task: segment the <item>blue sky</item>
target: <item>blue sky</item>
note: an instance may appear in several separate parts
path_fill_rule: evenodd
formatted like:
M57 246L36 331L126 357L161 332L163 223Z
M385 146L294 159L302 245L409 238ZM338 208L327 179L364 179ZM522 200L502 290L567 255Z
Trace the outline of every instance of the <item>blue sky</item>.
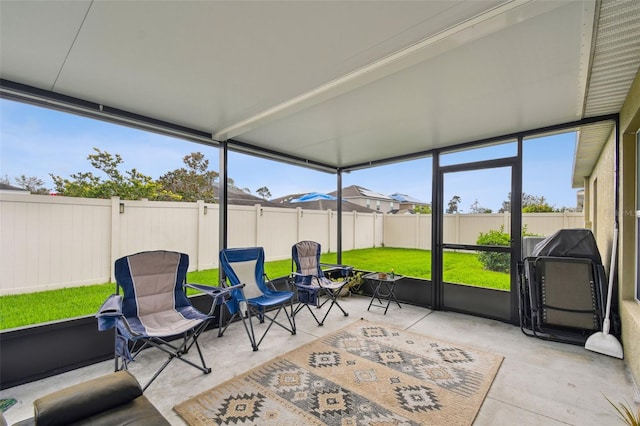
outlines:
M156 179L165 172L183 167L182 158L192 152L200 151L210 160L210 169L219 170L219 152L216 148L64 113L0 99L0 175L12 179L20 175L35 176L45 181L45 186L52 189L53 185L49 173L68 178L71 173L94 171L86 158L96 148L123 156L122 170L135 169ZM576 205L576 190L571 188L571 175L575 145L575 133L569 133L525 141L524 150L523 189L526 193L544 197L555 207ZM266 185L274 198L294 193L311 192L330 192L336 189L336 179L334 175L235 153L229 153L229 174L238 187L250 189L255 195L256 189ZM343 175L343 186L358 185L388 195L398 191L427 202L431 202L431 159L425 158L396 164L357 171ZM504 169L448 175L445 180L445 201L456 195L462 198L461 211L468 211L470 205L476 201L484 207L498 210L509 191L508 177ZM456 160L475 161L482 159L478 152L455 153ZM488 149L490 153L513 153L513 148L508 146Z

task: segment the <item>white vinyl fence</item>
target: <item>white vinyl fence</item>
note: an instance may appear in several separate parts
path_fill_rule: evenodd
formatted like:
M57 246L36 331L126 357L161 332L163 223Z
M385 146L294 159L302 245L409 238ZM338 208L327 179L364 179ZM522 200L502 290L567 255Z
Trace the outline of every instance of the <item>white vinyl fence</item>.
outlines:
M0 295L22 293L108 282L112 280L112 265L118 257L142 251L160 249L184 252L190 255L190 270L218 268L219 206L215 204L174 202L123 201L115 197L108 200L58 197L8 193L0 193ZM302 240L312 240L320 243L324 252L335 252L337 248L337 216L335 211L231 205L228 217L228 247L263 246L268 261L290 258L292 244ZM342 249L347 250L386 246L431 249L431 215L392 215L376 213L343 212ZM508 233L509 214L484 214L480 215L446 215L445 220L446 243L474 244L479 233L503 226ZM528 231L540 235L548 235L561 228L584 227L583 213L524 214Z

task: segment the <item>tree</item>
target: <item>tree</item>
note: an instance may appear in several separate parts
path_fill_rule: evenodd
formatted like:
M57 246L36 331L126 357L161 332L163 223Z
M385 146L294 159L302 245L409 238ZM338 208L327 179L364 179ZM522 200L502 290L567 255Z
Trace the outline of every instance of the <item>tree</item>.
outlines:
M415 206L413 210L415 214L416 213L425 214L430 214L432 213L432 209L431 205L427 204L428 205L423 205Z
M38 177L30 176L28 177L23 174L14 179L18 187L22 188L29 191L34 194L48 195L50 193L49 189L44 186L44 181Z
M182 158L186 167L185 167L168 172L160 177L158 181L165 189L181 196L182 201L193 202L199 200L211 203L215 202L215 188L219 174L215 171L209 169L209 162L201 152L194 152Z
M175 194L164 190L160 184L156 182L150 177L138 172L135 168L121 173L118 167L124 162L119 154L114 155L94 147L95 152L87 157L93 167L106 175L106 180L90 172L81 172L70 175L70 180L51 174L57 192L65 196L108 199L113 196L118 196L123 199L134 200L145 198L151 200L175 200L181 198Z
M522 213L536 213L551 212L558 211L549 205L544 196L538 196L527 194L523 192L522 197ZM508 200L503 201L501 209L498 211L501 213L511 211L511 193L509 193L507 199Z
M446 211L446 213L450 214L459 212L458 211L458 206L461 201L462 201L461 197L454 195L448 203L448 207Z
M492 213L492 210L488 208L482 207L479 203L477 199L476 200L470 207L470 213L474 214L491 213Z
M28 177L24 174L14 179L16 187L26 190L34 194L47 195L50 193L49 189L44 186L44 181L38 177L32 176ZM11 182L7 174L2 178L0 178L0 183L12 186Z
M270 192L268 188L269 187L264 186L257 189L256 192L259 195L265 200L266 200L271 197L272 194Z

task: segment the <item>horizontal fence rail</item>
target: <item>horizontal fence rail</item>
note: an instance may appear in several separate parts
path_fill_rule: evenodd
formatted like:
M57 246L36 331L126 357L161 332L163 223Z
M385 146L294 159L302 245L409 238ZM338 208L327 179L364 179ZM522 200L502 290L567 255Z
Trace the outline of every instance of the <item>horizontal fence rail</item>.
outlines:
M23 194L0 193L0 295L24 293L107 282L112 281L112 269L116 258L146 250L171 250L190 254L190 271L218 268L219 204L124 200L115 197L105 200ZM282 208L230 205L228 213L228 247L263 246L268 261L286 259L291 257L291 245L302 240L312 240L320 243L324 252L335 252L337 248L337 212L330 210L305 210L298 208ZM342 224L342 250L348 250L386 246L431 250L431 215L419 214L400 215L343 211ZM461 214L445 215L444 228L445 242L452 244L476 244L479 233L502 227L509 233L509 213L497 214ZM559 229L584 227L583 213L531 213L522 215L528 232L538 235L550 235Z

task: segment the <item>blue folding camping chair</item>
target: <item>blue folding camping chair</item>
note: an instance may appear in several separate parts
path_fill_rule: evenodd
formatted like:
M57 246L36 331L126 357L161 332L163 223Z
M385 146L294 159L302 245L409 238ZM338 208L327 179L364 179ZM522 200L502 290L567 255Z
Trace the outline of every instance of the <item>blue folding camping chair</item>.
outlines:
M116 293L110 296L101 307L97 315L99 330L104 331L115 327L115 371L128 369L128 363L134 361L143 349L151 346L159 349L168 354L168 358L143 388L144 391L175 358L208 374L212 371L206 364L198 342L198 337L214 319L213 315L203 313L192 306L183 289L189 262L188 254L168 251L147 251L123 257L115 261ZM242 291L240 287L220 289L214 296L213 307L219 302L215 299L227 297L234 290ZM183 357L194 344L201 360L199 365Z
M292 279L298 294L298 303L294 311L295 315L306 306L318 325L322 326L332 308L336 305L346 317L348 314L342 307L337 300L353 272L353 266L320 263L321 247L319 243L311 241L302 241L292 246ZM320 320L310 307L313 306L317 308L324 306L328 301L331 305ZM321 300L322 296L326 296L325 301Z
M235 248L220 250L220 264L231 285L236 286L244 284L245 288L232 290L231 299L226 303L232 316L229 322L233 321L236 316L248 317L249 321L248 329L245 324L252 348L256 351L272 326L276 324L294 335L296 334L295 320L293 314L293 305L292 301L294 293L290 291L276 291L264 273L264 251L262 247L253 247L249 248ZM261 337L257 340L252 317L257 317L262 324L267 318L269 322ZM288 324L277 320L278 314L285 312Z

